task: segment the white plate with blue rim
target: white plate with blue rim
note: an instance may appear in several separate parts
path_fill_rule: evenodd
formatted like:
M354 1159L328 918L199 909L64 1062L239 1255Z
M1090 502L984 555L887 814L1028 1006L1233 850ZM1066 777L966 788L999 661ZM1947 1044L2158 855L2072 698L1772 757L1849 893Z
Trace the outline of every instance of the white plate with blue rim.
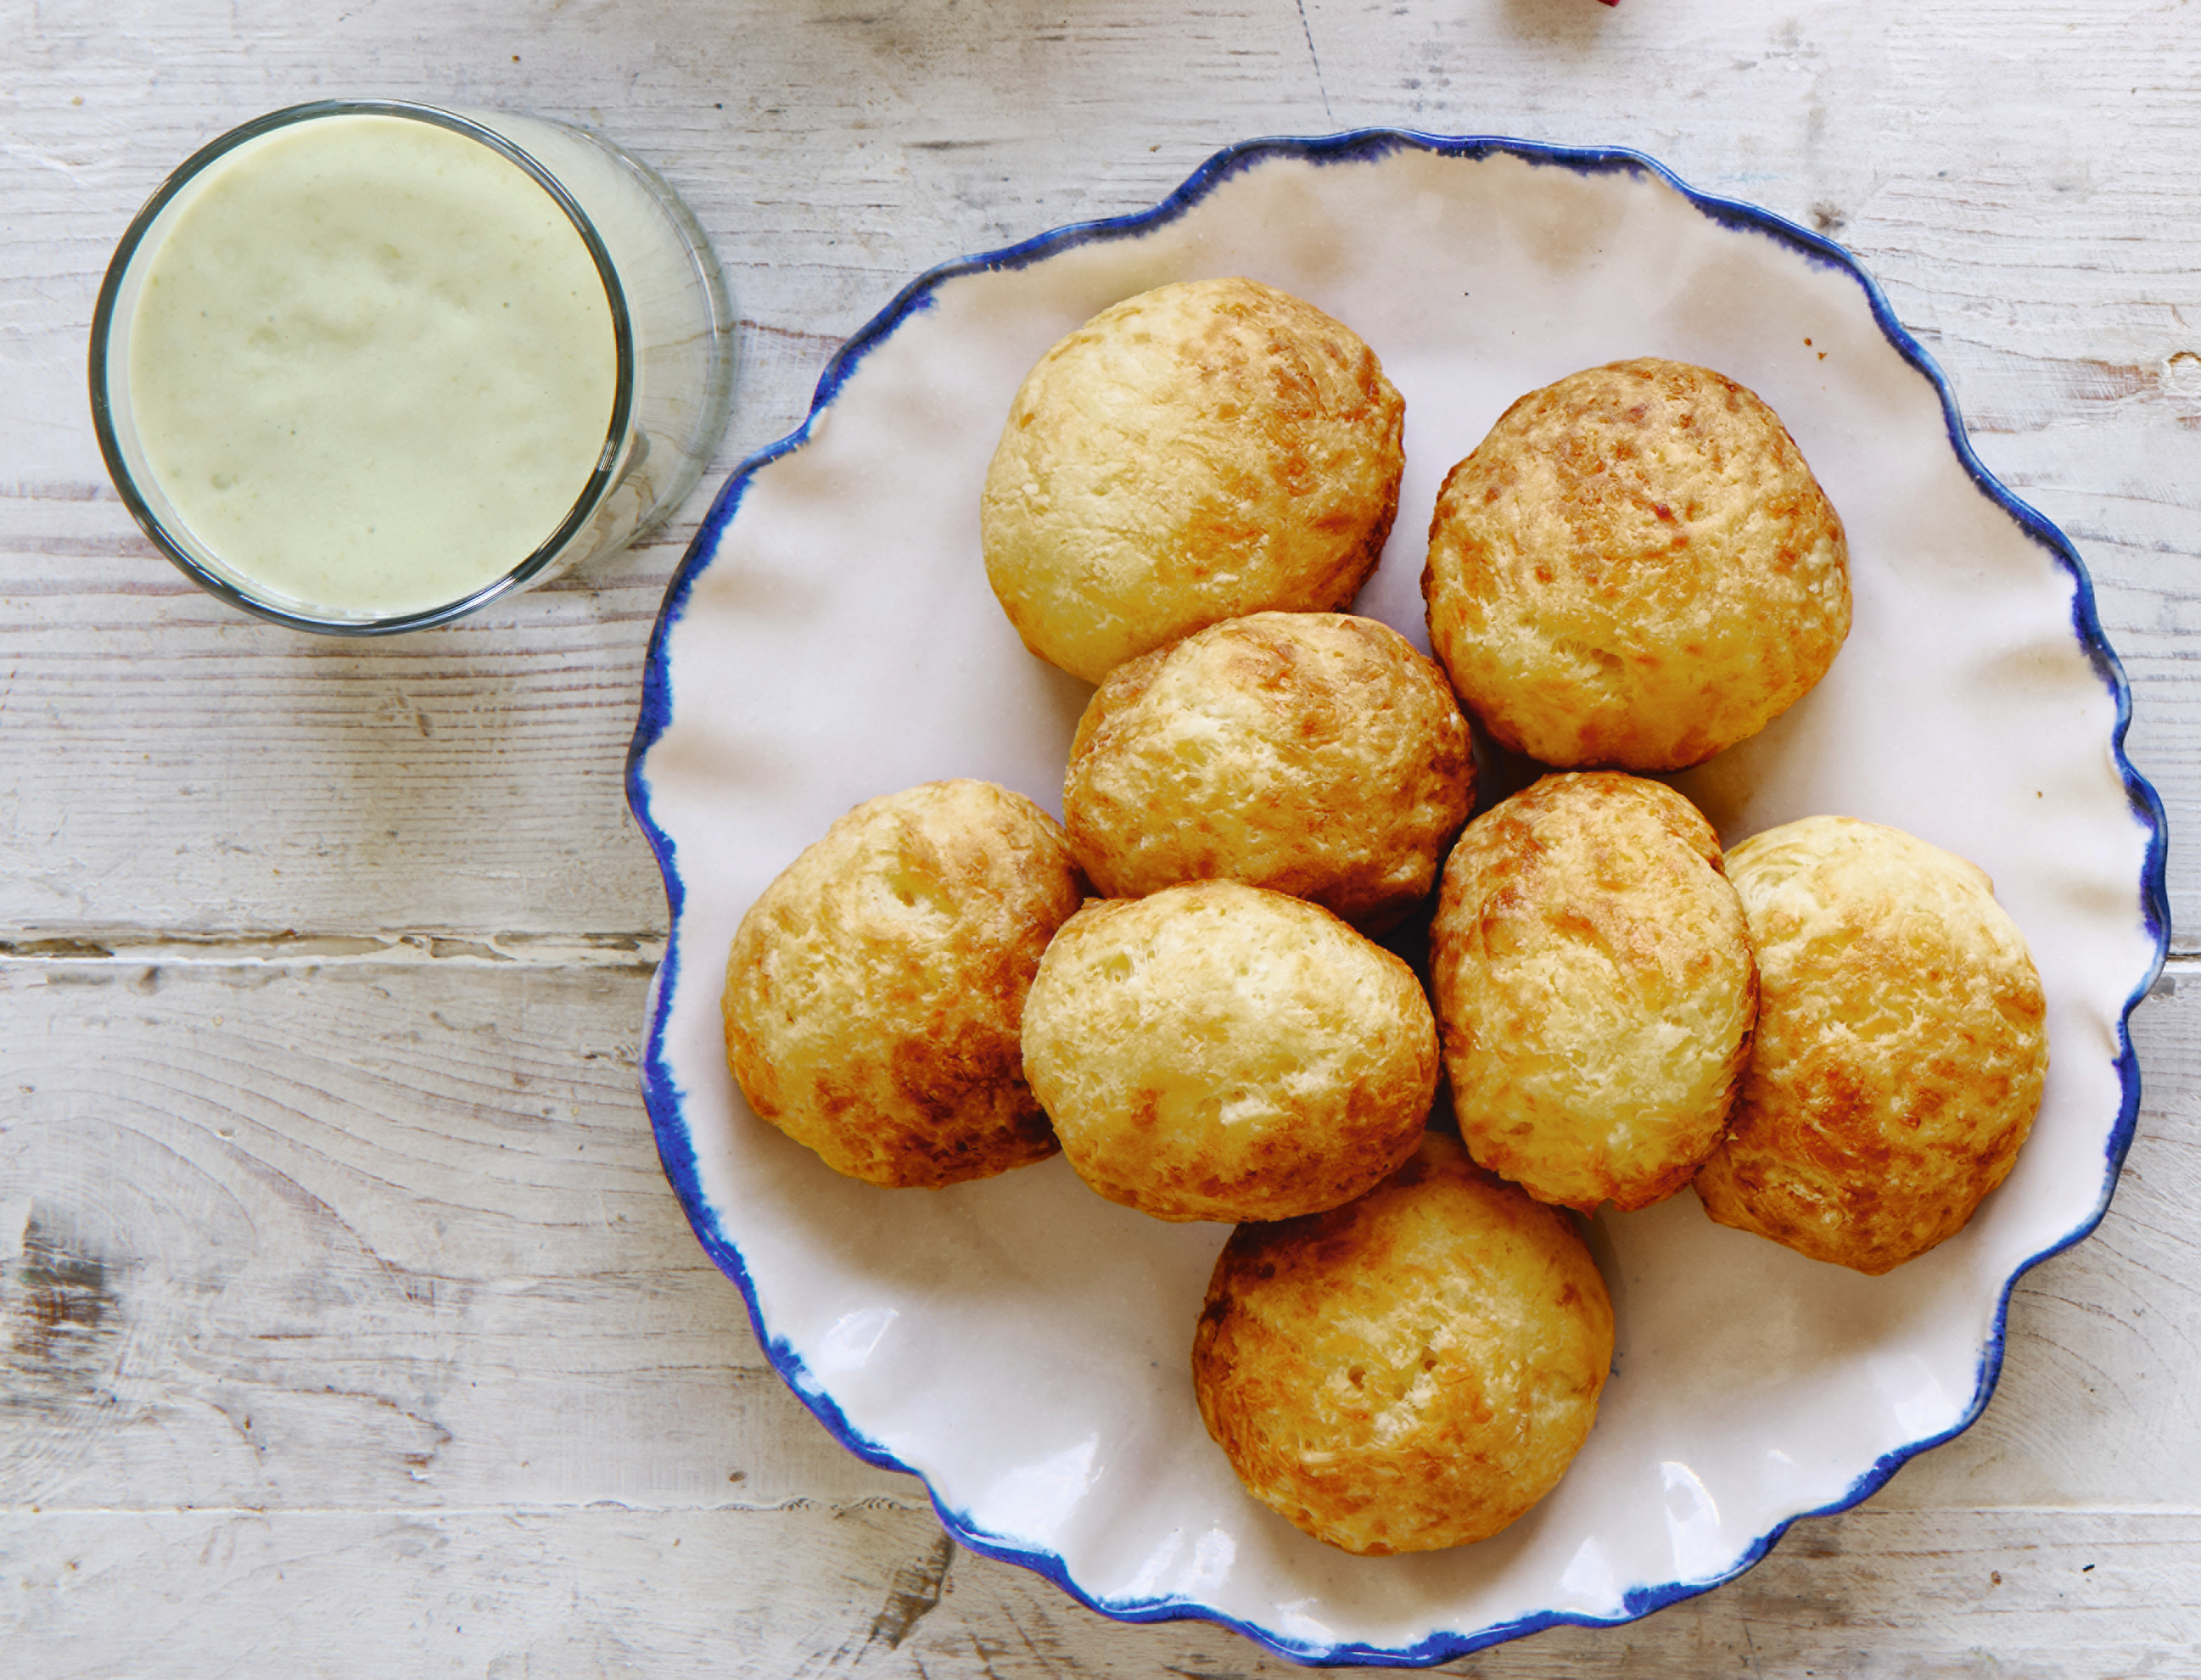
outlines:
M2074 548L1987 475L1970 449L1946 384L1855 261L1829 242L1763 210L1697 193L1638 154L1370 131L1235 146L1146 213L1068 227L918 278L833 359L804 426L732 474L673 581L649 648L629 792L667 884L672 932L649 1004L643 1084L667 1175L706 1249L745 1295L761 1346L799 1397L863 1459L919 1475L960 1543L1036 1569L1112 1618L1206 1618L1302 1662L1427 1665L1550 1625L1620 1624L1719 1584L1757 1562L1798 1516L1845 1509L1980 1414L1999 1371L2008 1293L2026 1268L2087 1233L2107 1207L2139 1096L2126 1016L2157 973L2168 939L2161 807L2122 753L2129 701ZM1245 274L1307 298L1365 337L1406 399L1406 472L1396 529L1357 607L1428 646L1417 585L1436 486L1517 396L1578 368L1647 354L1707 364L1757 390L1785 420L1848 528L1854 628L1826 680L1759 737L1676 778L1731 843L1782 820L1827 812L1893 824L1981 863L2033 946L2047 993L2051 1063L2042 1112L2011 1175L1961 1235L1882 1278L1867 1278L1708 1222L1692 1195L1592 1223L1618 1320L1616 1361L1593 1435L1557 1490L1511 1529L1477 1545L1422 1555L1357 1559L1315 1542L1244 1494L1197 1417L1188 1364L1195 1319L1224 1226L1158 1223L1091 1195L1060 1160L947 1191L886 1191L840 1178L747 1110L725 1066L719 1007L726 949L742 912L773 877L854 803L936 778L987 778L1058 811L1066 747L1089 689L1028 655L989 591L979 555L978 492L1012 392L1050 344L1110 303L1170 280Z

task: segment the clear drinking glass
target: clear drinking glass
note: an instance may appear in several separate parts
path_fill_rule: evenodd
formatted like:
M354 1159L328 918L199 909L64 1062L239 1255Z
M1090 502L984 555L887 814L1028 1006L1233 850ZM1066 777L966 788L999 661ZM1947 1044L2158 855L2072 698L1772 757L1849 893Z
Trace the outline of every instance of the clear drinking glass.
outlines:
M606 557L656 527L694 486L725 427L732 376L731 309L709 242L678 197L651 168L594 132L537 117L374 100L334 100L281 109L221 136L173 173L126 231L98 294L90 345L91 396L99 443L119 493L153 542L196 582L238 607L296 628L342 635L384 634L445 623L572 567Z

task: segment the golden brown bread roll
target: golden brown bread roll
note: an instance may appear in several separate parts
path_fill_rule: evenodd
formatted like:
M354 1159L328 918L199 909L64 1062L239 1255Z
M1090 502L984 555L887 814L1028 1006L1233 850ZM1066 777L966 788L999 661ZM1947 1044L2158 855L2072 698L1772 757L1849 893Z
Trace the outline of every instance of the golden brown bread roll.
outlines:
M1519 399L1446 480L1435 504L1423 584L1433 646L1464 702L1498 741L1551 766L1664 770L1693 765L1755 733L1818 682L1840 649L1851 622L1846 543L1840 521L1777 416L1749 390L1706 368L1649 357L1582 371Z
M1217 880L1172 887L1142 899L1091 902L1064 925L1045 954L1024 1009L1024 1071L1077 1173L1101 1195L1165 1219L1271 1219L1333 1207L1371 1187L1411 1152L1424 1125L1438 1072L1435 1026L1417 978L1406 964L1318 907L1268 890Z
M1569 1217L1476 1172L1456 1142L1433 1132L1397 1174L1368 1195L1336 1210L1278 1224L1241 1225L1218 1259L1195 1334L1192 1366L1202 1419L1250 1492L1310 1535L1349 1552L1370 1555L1427 1550L1485 1539L1523 1515L1558 1482L1590 1431L1613 1353L1614 1319L1605 1284Z
M1431 975L1454 1106L1464 1140L1479 1164L1520 1184L1537 1198L1590 1212L1603 1200L1634 1210L1674 1193L1717 1143L1747 1053L1757 1004L1757 976L1741 902L1723 874L1717 833L1685 797L1662 784L1614 772L1551 774L1475 819L1448 859L1432 931Z
M1111 896L1137 896L1193 878L1230 878L1306 898L1368 930L1388 926L1429 892L1445 847L1464 822L1472 800L1473 767L1468 729L1441 673L1388 626L1345 614L1267 613L1224 621L1115 667L1094 695L1073 739L1064 793L1065 820L1074 853L1097 888Z
M1048 940L1082 902L1083 888L1059 826L1030 799L983 781L954 780L922 785L855 807L773 881L743 917L730 950L723 1008L730 1067L753 1109L842 1172L879 1185L937 1187L997 1173L1053 1154L1054 1138L1021 1072L1020 1028L1024 997Z
M1327 610L1345 607L1376 564L1395 514L1404 405L1365 343L1310 303L1250 279L1227 278L1171 284L1117 303L1057 344L1036 366L1016 396L986 480L981 506L982 541L989 578L1009 618L1033 654L1095 683L1114 665L1221 619L1273 608Z
M1737 845L1727 860L1757 945L1763 992L1757 1037L1729 1136L1695 1179L1705 1209L1716 1221L1764 1235L1810 1256L1878 1276L1954 1235L2010 1169L2039 1107L2048 1059L2044 992L2024 939L1977 866L1899 830L1843 818L1817 817L1771 829Z

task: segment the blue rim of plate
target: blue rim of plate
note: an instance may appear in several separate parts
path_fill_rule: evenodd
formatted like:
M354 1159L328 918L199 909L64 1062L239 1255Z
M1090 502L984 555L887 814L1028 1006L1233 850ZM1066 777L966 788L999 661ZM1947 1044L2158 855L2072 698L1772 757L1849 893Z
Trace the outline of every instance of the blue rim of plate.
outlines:
M822 373L803 425L740 464L720 490L670 584L647 649L639 715L625 769L629 804L657 857L669 899L670 933L650 1001L640 1079L665 1172L706 1253L741 1289L760 1348L799 1399L847 1448L868 1463L902 1473L920 1474L855 1429L789 1345L765 1325L742 1256L703 1199L680 1092L664 1054L665 1001L681 960L680 925L684 896L673 839L653 819L643 767L672 717L667 638L757 471L801 446L865 357L913 315L930 308L939 287L961 276L1023 268L1078 244L1138 236L1181 217L1225 181L1275 160L1352 164L1409 150L1471 161L1500 156L1587 174L1636 173L1664 185L1717 224L1770 238L1855 279L1888 342L1934 386L1952 449L1975 485L2063 567L2074 583L2073 632L2116 703L2110 745L2133 812L2150 833L2139 888L2154 958L2119 1014L2117 1067L2122 1099L2106 1145L2102 1186L2092 1211L2072 1230L2016 1266L1998 1296L1970 1405L1955 1425L1884 1454L1838 1499L1781 1520L1715 1577L1630 1588L1617 1616L1547 1611L1471 1631L1439 1632L1402 1649L1295 1641L1186 1599L1105 1603L1076 1585L1060 1556L990 1536L924 1483L942 1524L960 1545L1035 1571L1104 1617L1132 1624L1194 1618L1229 1629L1288 1659L1309 1665L1427 1666L1552 1627L1622 1625L1729 1582L1761 1561L1795 1520L1846 1511L1872 1495L1908 1460L1963 1432L1981 1413L1999 1377L2010 1294L2028 1270L2089 1235L2104 1214L2136 1126L2141 1086L2129 1015L2151 990L2168 953L2167 825L2160 797L2124 752L2133 711L2128 681L2100 626L2090 575L2073 544L2052 522L2004 488L1972 450L1949 384L1930 355L1899 322L1877 283L1846 250L1820 234L1750 203L1698 192L1652 158L1629 149L1567 147L1498 137L1447 137L1381 127L1318 137L1272 137L1239 143L1213 155L1161 202L1142 212L1063 226L999 250L947 261L921 274L842 344Z

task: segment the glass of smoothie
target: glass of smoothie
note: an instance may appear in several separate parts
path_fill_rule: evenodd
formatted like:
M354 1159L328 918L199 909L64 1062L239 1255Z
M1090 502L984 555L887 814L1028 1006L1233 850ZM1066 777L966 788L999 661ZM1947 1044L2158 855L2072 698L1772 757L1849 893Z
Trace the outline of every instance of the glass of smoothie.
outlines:
M202 149L171 176L126 232L98 294L90 345L91 398L101 449L120 496L155 543L193 579L235 606L301 629L343 635L384 634L443 624L573 566L605 557L655 528L693 488L725 428L732 376L731 311L717 262L692 215L654 171L596 133L545 119L369 99L294 106L244 125Z

